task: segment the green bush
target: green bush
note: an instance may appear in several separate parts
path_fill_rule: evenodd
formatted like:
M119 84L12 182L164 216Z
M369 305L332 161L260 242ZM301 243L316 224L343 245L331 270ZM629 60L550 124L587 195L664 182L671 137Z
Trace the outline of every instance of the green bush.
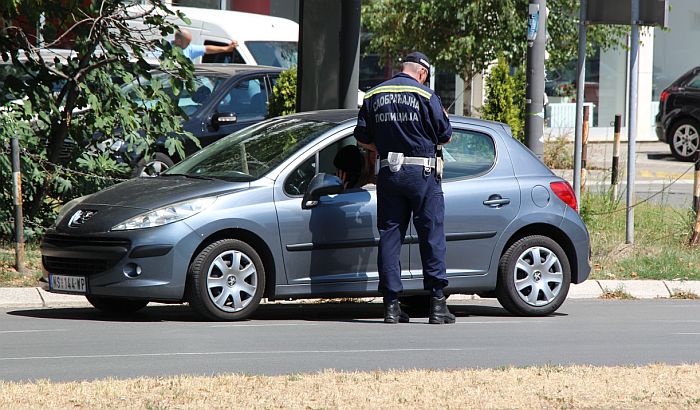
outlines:
M497 65L493 67L486 80L486 100L481 112L481 118L502 122L507 124L511 127L514 137L524 143L525 113L525 92L526 86L525 73L523 69L517 69L513 75L505 59L501 57L498 61Z
M297 79L297 69L296 66L282 72L278 80L273 89L273 92L269 102L269 117L273 117L295 113L296 109Z

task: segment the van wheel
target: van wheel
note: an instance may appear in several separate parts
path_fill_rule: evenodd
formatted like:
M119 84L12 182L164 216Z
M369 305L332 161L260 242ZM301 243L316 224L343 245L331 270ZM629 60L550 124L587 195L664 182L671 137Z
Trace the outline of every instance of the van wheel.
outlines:
M187 296L190 305L194 311L203 317L210 320L228 321L243 320L250 316L259 306L265 287L265 273L262 260L254 249L243 241L232 239L223 239L210 244L199 253L190 266L188 275Z
M521 316L543 316L548 315L556 311L564 301L568 293L571 279L571 272L568 259L564 251L555 241L548 237L539 235L532 235L521 239L512 244L500 259L496 295L502 306L511 313Z

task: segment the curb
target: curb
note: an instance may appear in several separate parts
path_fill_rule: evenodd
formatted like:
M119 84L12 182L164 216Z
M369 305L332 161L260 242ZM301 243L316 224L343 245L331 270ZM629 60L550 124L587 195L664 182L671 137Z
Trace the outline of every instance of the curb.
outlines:
M595 299L600 298L609 293L623 294L635 299L678 298L695 298L700 297L700 281L626 280L588 280L580 284L571 285L567 299ZM40 287L32 288L0 288L0 308L48 308L87 307L91 306L84 296L57 294L47 292ZM465 295L461 294L451 296L450 300L471 300L480 299L479 295ZM361 298L369 302L378 302L381 298ZM307 299L313 303L318 303L318 299ZM304 300L296 300L292 303L304 303ZM276 301L271 303L284 303L284 301ZM263 304L268 302L264 299Z

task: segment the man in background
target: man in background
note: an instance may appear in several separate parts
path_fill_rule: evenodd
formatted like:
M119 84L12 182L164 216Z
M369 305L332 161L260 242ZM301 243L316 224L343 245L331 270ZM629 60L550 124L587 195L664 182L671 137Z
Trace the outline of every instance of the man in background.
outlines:
M192 39L192 35L189 30L182 28L175 32L173 45L180 47L184 55L193 61L206 54L230 53L234 51L238 45L237 41L233 40L226 46L204 45L197 45L191 44Z

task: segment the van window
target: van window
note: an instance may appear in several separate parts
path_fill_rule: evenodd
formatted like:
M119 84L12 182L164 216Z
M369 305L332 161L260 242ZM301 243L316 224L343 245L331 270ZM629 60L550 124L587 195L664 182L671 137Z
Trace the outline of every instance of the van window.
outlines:
M297 42L271 41L246 41L245 45L255 59L258 65L265 65L285 68L289 68L297 64Z
M236 63L245 64L245 62L240 54L236 49L232 53L223 53L205 54L202 58L202 63ZM208 40L204 42L204 45L223 46L227 46L228 44L220 42Z

